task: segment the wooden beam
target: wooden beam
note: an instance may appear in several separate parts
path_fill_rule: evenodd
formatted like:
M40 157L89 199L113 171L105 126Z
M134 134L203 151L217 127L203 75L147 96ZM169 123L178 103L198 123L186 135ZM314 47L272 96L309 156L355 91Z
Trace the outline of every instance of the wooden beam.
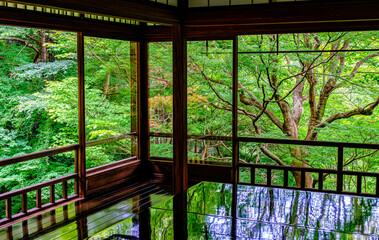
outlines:
M379 21L355 21L351 22L345 21L347 22L330 22L308 23L297 23L277 24L277 23L261 25L239 25L233 26L191 27L187 27L188 40L207 40L230 39L237 35L275 34L299 33L320 32L352 31L364 31L379 30ZM161 31L160 35L156 34L156 30L147 30L146 34L148 39L154 40L154 37L164 38L163 34L167 34L167 30Z
M87 36L111 38L134 41L140 40L142 32L142 28L137 25L132 25L88 19L82 19L78 17L66 16L54 14L30 11L19 9L0 7L0 24L11 25L25 27L43 28L67 31L80 32Z
M28 0L12 0L11 2L34 5L34 6L49 7L55 7L61 9L76 11L82 13L95 14L118 17L139 21L170 25L179 23L179 18L176 7L157 3L150 1L126 0L113 0L112 2L101 0Z
M144 39L149 42L171 42L172 40L172 27L162 26L151 26L146 28L143 34L144 35Z
M193 164L189 163L188 166L188 177L190 185L196 184L202 181L220 182L225 183L232 183L232 179L231 175L232 167L230 166L219 165L199 164ZM172 176L173 164L171 161L153 160L152 159L152 163L154 167L155 172L163 175L168 178ZM169 180L171 179L166 179Z
M173 193L176 194L181 193L187 190L188 186L187 152L187 43L184 29L181 25L173 27Z
M239 35L271 34L303 33L314 32L325 32L348 31L366 31L379 30L379 21L355 21L353 22L334 22L312 23L273 24L257 25L216 26L192 27L186 28L187 38L188 41L206 40L222 40L233 39L234 36ZM172 28L168 27L148 27L144 34L146 40L150 42L155 42L172 41Z
M324 1L294 2L287 2L271 4L266 4L242 6L232 6L205 8L189 8L185 24L188 27L211 26L262 25L266 24L307 23L357 21L375 21L379 20L379 2L375 0L368 0L356 1L336 1L338 2Z

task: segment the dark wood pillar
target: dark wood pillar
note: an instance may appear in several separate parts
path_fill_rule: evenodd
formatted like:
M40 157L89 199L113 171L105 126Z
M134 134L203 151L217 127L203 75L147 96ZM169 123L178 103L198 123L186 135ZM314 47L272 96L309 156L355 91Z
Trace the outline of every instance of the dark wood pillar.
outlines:
M232 180L233 184L232 199L232 239L236 239L237 226L237 210L238 184L237 186L238 181L238 177L239 171L238 167L239 157L239 148L237 139L238 137L238 38L236 35L233 40L233 85L232 89L233 93L232 94L233 98L232 115L232 154Z
M136 43L137 57L137 68L138 90L138 118L139 122L138 127L138 155L141 160L143 165L148 164L149 152L149 123L148 100L149 96L148 85L148 44L145 40L140 42Z
M138 90L137 92L138 86L138 72L137 74L138 66L138 60L137 53L138 55L137 43L135 42L130 42L130 89L131 117L131 132L137 132L138 134ZM132 136L131 139L131 156L138 156L138 137L136 136Z
M174 197L173 206L174 232L174 239L180 239L185 240L188 238L187 231L187 199L188 179L187 156L187 42L185 29L183 25L179 25L173 26L173 154L173 193L177 195ZM183 21L186 16L186 12L188 8L188 0L178 1L178 8Z
M79 32L77 35L77 53L78 75L78 108L79 122L78 126L79 130L79 144L77 164L76 168L78 175L78 191L79 197L86 197L86 153L85 155L86 148L85 125L85 79L84 72L85 68L84 63L84 38L83 33Z
M137 110L136 116L132 114L132 131L137 131L138 135L138 144L134 152L141 161L140 165L137 172L138 177L142 181L148 180L153 178L153 171L152 166L149 161L149 155L150 157L149 148L149 115L148 100L149 96L148 73L148 42L143 40L139 42L131 42L131 52L130 50L131 58L131 68L132 72L131 79L131 86L136 86L137 90L137 96L136 100ZM132 142L132 151L135 143ZM132 93L135 89L131 89ZM133 81L137 83L134 85Z
M188 186L187 156L187 44L184 27L179 25L173 27L173 193L176 194L181 193L187 190Z
M188 239L188 234L187 221L188 217L187 212L187 194L186 192L182 192L174 196L173 201L173 213L174 225L173 223L174 229L174 239L177 239L184 240Z
M150 222L151 216L150 211L151 203L151 199L149 194L141 194L143 195L139 195L138 199L139 203L138 212L139 235L139 239L144 240L150 240L151 238L151 227Z
M77 239L79 240L83 240L88 238L88 228L87 217L85 216L81 216L76 220L77 230Z

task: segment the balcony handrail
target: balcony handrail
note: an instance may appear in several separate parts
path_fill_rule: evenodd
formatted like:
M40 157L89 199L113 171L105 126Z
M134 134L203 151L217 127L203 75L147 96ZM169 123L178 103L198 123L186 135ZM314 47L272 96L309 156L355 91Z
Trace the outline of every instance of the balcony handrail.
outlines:
M263 143L278 144L295 145L314 146L335 147L351 148L366 149L379 149L379 144L373 144L357 143L341 142L319 141L300 140L284 139L262 138L242 137L238 137L236 142L250 142Z
M49 187L49 186L57 184L63 182L73 179L76 179L78 175L77 173L73 173L68 175L53 179L40 183L29 186L19 189L13 191L0 194L0 201L8 199L14 197L33 191L41 189L45 187Z
M230 136L209 135L202 135L190 134L186 136L188 137L186 138L193 140L211 140L228 141L232 141L232 137ZM169 138L173 138L173 133L166 133L154 132L150 132L149 135L151 137L156 137Z
M0 167L6 166L31 160L41 158L58 154L71 151L78 150L79 148L79 144L72 144L74 145L70 145L42 151L23 155L19 156L16 156L0 160ZM130 136L136 136L137 132L130 132L132 133L122 134L124 135L114 136L97 140L90 141L86 143L86 146L89 147L95 146L107 143L118 141L124 139L125 139Z
M131 136L137 136L137 132L129 132L131 133L122 134L124 135L113 136L101 139L95 140L90 141L86 142L86 147L91 147L100 145L113 142L119 141L127 138Z
M290 166L274 165L263 164L249 163L238 163L238 167L247 168L252 168L250 167L256 168L260 168L265 169L269 168L273 170L277 170L298 171L303 171L308 172L321 173L338 174L338 171L334 169L315 168L299 167ZM379 173L371 172L367 172L351 171L343 170L343 174L346 175L358 176L357 175L368 177L379 177Z
M288 139L261 138L247 137L237 137L237 142L251 142L262 143L281 144L294 145L315 146L338 147L350 148L367 149L379 149L379 144L355 143L343 142L321 141L298 140ZM188 135L188 139L203 140L213 140L232 141L232 137L228 136L210 135ZM149 137L155 137L172 138L174 134L170 133L150 132Z
M379 196L379 173L369 173L350 171L344 171L344 148L367 149L379 150L379 144L371 144L355 143L339 142L317 141L294 140L290 139L255 138L249 137L237 137L236 139L237 143L246 142L276 144L313 146L336 147L338 151L337 154L337 169L333 170L321 169L304 167L300 168L291 166L277 166L253 164L245 164L237 163L236 165L237 171L241 167L259 168L263 168L267 169L267 185L271 187L271 170L276 169L280 169L285 170L285 182L284 187L287 187L288 183L288 171L301 171L301 185L300 189L305 189L305 172L317 172L319 175L319 179L322 179L322 175L325 173L336 174L337 176L336 193L343 193L343 179L344 175L348 175L357 176L357 194L361 194L362 190L362 176L376 177L376 196ZM255 171L251 174L252 180L251 179L252 184L255 184ZM323 179L319 183L319 190L322 190L323 186ZM239 145L237 144L237 149L239 150Z
M278 170L297 171L302 171L320 173L318 172L333 174L337 174L338 172L337 170L331 169L314 168L298 167L289 166L275 165L262 164L248 163L240 163L239 162L238 167L247 168L252 168L250 167L257 168L265 168L263 169L269 168L273 170Z
M31 160L45 157L62 153L71 151L78 150L79 146L79 144L73 144L75 145L70 145L62 147L51 149L46 150L34 153L26 154L27 155L15 156L13 157L0 160L0 167L9 165L23 162Z

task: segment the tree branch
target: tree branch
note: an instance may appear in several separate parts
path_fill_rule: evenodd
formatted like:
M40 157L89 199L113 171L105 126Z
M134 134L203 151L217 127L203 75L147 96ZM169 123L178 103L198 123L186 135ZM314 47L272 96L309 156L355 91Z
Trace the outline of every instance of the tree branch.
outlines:
M264 107L256 98L252 98L252 96L249 97L252 99L247 99L244 94L243 92L242 92L239 97L239 100L246 105L254 106L258 108L258 109L262 111L264 108ZM270 111L266 108L264 111L264 113L279 129L283 130L283 123Z
M277 156L270 151L264 146L262 145L260 148L263 153L270 158L280 165L285 166L287 165Z
M19 38L13 37L9 37L11 38L0 38L4 40L17 41L22 43L27 47L32 48L34 50L38 53L41 51L35 46L31 44L30 44L28 40L26 40Z
M357 115L364 115L369 116L367 115L372 115L374 110L379 104L379 96L375 101L369 104L362 108L363 107L359 107L355 109L342 113L338 113L334 114L328 118L323 122L315 126L318 128L323 128L329 124L335 121L340 119L344 119Z
M377 53L373 53L365 57L356 63L353 70L352 70L351 74L346 77L354 77L358 71L359 69L364 63L366 61L369 59L379 56L379 52L375 52Z

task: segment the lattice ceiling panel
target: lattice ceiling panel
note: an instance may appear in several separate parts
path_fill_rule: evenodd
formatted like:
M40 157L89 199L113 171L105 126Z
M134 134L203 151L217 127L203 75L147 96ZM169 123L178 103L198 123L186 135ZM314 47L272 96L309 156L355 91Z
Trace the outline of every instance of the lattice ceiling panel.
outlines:
M42 7L33 5L29 5L10 2L4 1L0 1L0 7L5 7L24 10L29 11L40 12L59 15L64 16L76 17L80 18L91 19L108 22L112 22L124 24L138 25L141 24L137 21L133 21L128 19L117 17L101 15L93 14L82 13L77 11L72 11L64 9L55 8L49 7Z
M150 0L150 1L164 4L172 6L176 6L178 5L178 1L181 1L179 0Z

